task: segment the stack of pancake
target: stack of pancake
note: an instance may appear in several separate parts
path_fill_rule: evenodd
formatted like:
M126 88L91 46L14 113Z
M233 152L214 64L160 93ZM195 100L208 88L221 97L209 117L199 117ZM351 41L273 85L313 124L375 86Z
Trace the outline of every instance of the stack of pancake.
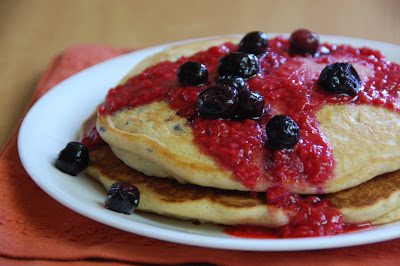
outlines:
M95 115L82 126L83 133L96 124L99 133L107 145L98 147L90 151L91 160L87 173L108 188L114 183L120 181L134 184L140 191L140 203L138 209L180 219L230 225L247 224L271 227L280 227L289 223L289 218L282 208L266 204L265 193L270 184L260 181L252 191L238 181L230 170L222 168L213 158L201 152L194 142L193 130L185 118L181 117L163 100L133 108L129 108L107 115ZM325 105L316 114L322 130L333 150L334 157L336 164L333 177L321 187L305 186L293 188L294 192L301 194L321 194L342 212L345 223L363 223L382 224L400 219L400 163L400 114L383 108L364 105L347 105ZM238 40L224 38L191 43L172 47L145 59L134 68L121 82L122 83L150 66L166 60L174 61L179 58L227 41L237 42Z

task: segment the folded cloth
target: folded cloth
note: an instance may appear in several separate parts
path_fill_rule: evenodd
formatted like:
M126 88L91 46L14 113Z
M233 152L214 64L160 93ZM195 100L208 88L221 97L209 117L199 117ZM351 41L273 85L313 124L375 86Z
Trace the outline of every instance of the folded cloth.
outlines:
M173 265L177 264L188 265L346 265L399 265L400 239L374 244L356 247L317 251L297 252L252 252L211 249L171 243L140 236L109 227L75 213L54 200L38 187L28 176L20 162L17 151L17 135L15 132L0 154L0 265ZM97 45L71 46L52 61L48 69L44 74L37 88L33 101L37 100L44 93L59 82L76 72L101 61L124 53L129 50Z

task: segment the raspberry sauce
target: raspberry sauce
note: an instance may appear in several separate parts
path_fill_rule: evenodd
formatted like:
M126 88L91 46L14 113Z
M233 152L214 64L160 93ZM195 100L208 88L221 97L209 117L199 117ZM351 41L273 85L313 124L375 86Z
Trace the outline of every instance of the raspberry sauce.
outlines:
M290 237L294 238L297 236L288 236L283 233L283 228L276 228L274 229L257 226L247 225L241 225L239 226L231 226L224 229L225 233L232 236L241 238L262 239L273 239L286 238ZM344 224L343 227L343 231L339 233L349 233L366 229L370 228L372 225L368 223L364 224L350 224L352 225ZM312 237L317 235L304 235L307 237Z
M97 127L94 127L92 128L86 132L85 133L81 140L81 144L82 142L88 149L92 149L100 146L105 144L104 140L101 138L96 128Z
M258 56L261 67L261 73L246 80L251 90L262 95L266 104L263 116L257 120L248 119L241 121L237 120L205 119L197 116L195 108L197 96L210 85L215 85L218 76L217 69L219 60L228 53L237 51L237 45L226 43L195 54L189 57L183 57L175 62L162 62L148 68L140 74L133 77L124 84L110 90L103 105L99 109L100 115L110 114L127 106L131 108L160 100L167 100L178 115L186 117L194 132L194 140L202 152L211 156L222 167L232 171L236 179L251 189L261 180L282 187L290 188L294 186L312 186L322 191L325 183L332 178L335 162L332 153L332 147L328 144L317 120L315 113L325 104L368 104L383 107L396 112L400 112L400 66L386 60L380 52L369 48L354 48L348 45L321 44L315 55L290 55L288 41L285 37L278 36L270 40L266 53ZM269 202L291 212L290 224L281 230L281 236L286 237L314 236L336 234L344 231L341 213L327 202L316 197L302 197L290 194L295 199L293 204L282 205L278 202ZM319 75L325 66L336 62L348 62L352 64L360 77L363 87L356 97L331 94L320 89L317 83ZM299 125L301 138L293 150L270 150L266 144L265 126L269 119L278 114L284 114L289 116ZM208 68L209 76L208 83L200 86L179 86L177 82L177 71L180 65L188 60L202 63ZM271 191L267 192L267 198L274 198Z

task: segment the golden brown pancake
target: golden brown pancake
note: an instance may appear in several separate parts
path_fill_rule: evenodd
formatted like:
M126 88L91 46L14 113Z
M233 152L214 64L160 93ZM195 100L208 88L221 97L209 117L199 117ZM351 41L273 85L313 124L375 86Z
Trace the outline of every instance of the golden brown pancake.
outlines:
M108 115L98 115L97 120L93 118L88 124L96 120L98 132L108 145L99 147L90 151L91 161L86 173L98 181L107 189L114 183L120 181L131 183L140 189L141 200L137 209L177 218L229 225L246 224L279 227L287 224L292 214L276 206L266 204L264 191L275 184L260 180L252 191L235 179L233 172L223 168L211 157L199 151L193 140L194 136L192 129L185 118L178 116L166 101L159 101L133 108L127 108ZM316 114L321 129L328 142L333 148L333 154L336 164L332 179L323 184L296 184L289 189L300 194L330 193L320 197L326 198L343 213L345 223L365 223L381 224L400 220L400 158L400 114L379 107L364 105L341 104L343 105L324 105ZM147 67L165 60L173 61L184 55L190 55L200 50L228 41L227 39L214 39L171 47L160 53L144 59L123 79L122 83L131 77L141 72ZM355 68L366 77L368 73L368 68L354 63Z
M151 212L171 217L188 220L195 220L212 223L232 225L239 224L246 224L259 225L271 227L277 227L282 226L288 223L288 219L283 210L272 206L267 206L264 197L250 192L221 190L213 188L207 188L190 184L181 184L173 179L165 179L147 176L127 166L112 153L108 146L103 146L90 151L90 155L91 161L87 171L89 175L97 180L108 190L113 183L120 181L129 183L134 185L140 190L140 201L138 210Z
M259 225L271 227L281 227L289 222L288 214L275 206L267 205L265 198L265 193L257 193L241 191L218 189L189 184L182 184L173 179L161 178L147 176L128 166L113 154L108 145L104 145L90 151L90 162L87 172L90 176L102 184L107 191L113 183L120 181L132 184L139 187L141 198L138 210L150 212L181 219L228 225L245 224ZM400 170L376 177L356 187L324 196L343 213L344 221L348 223L362 223L369 222L376 225L400 220ZM81 136L93 127L96 122L96 114L93 114L81 127Z
M160 178L147 176L128 166L125 163L115 156L108 145L104 145L90 150L90 162L86 172L90 176L102 184L107 191L112 184L120 181L129 183L134 185L140 190L140 202L138 208L140 210L160 214L166 216L187 220L194 220L204 222L229 225L242 224L247 224L271 227L279 227L289 223L289 218L284 210L271 206L266 206L265 196L250 192L230 190L231 191L199 186L190 184L180 184L175 179ZM94 114L82 125L80 133L81 137L93 127L96 122L96 114Z
M260 225L270 227L279 227L288 223L289 219L282 209L266 204L265 193L256 193L208 188L190 184L181 184L173 179L166 179L147 176L127 166L111 152L109 147L105 145L90 151L91 162L86 172L102 184L106 190L114 183L120 181L131 183L139 188L141 197L138 210L150 212L181 219L228 225L245 224ZM354 188L326 196L338 208L342 211L345 223L359 223L370 222L374 224L388 223L398 219L398 208L400 208L400 171L382 175Z
M386 223L398 219L397 217L387 218L387 221L383 221L383 216L387 216L388 213L393 212L391 215L393 215L396 208L400 208L400 170L397 171L381 175L356 187L329 195L328 196L329 200L338 208L339 208L348 222L355 223L359 223L369 221L376 221L376 223Z

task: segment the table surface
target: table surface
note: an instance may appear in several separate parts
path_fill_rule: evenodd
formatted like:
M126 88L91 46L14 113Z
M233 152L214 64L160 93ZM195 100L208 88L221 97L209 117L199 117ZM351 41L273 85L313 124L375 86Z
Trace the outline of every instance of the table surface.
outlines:
M260 30L266 32L290 32L301 27L312 29L320 34L345 35L400 44L400 0L343 0L327 1L307 0L289 1L209 0L196 1L180 0L113 1L105 0L56 0L0 0L0 88L1 92L0 103L0 148L16 126L19 118L33 93L36 84L51 58L68 46L73 44L100 43L129 48L143 47L185 39L223 34L244 33L254 30Z

